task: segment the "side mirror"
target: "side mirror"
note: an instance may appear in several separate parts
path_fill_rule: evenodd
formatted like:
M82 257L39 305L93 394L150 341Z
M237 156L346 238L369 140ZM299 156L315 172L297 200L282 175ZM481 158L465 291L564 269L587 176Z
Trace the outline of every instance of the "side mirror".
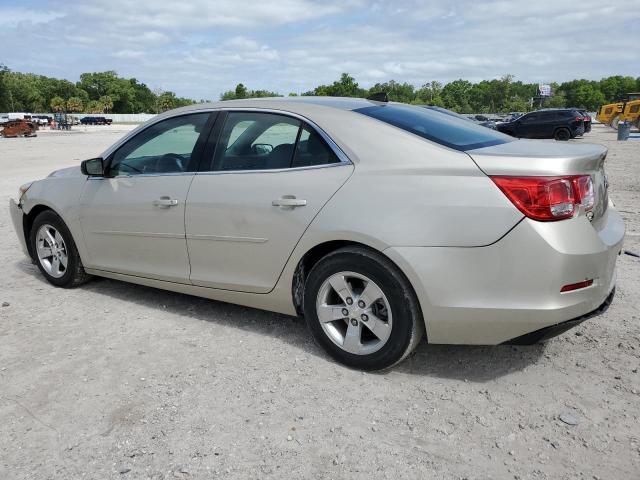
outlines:
M104 176L104 160L101 158L93 158L81 162L81 170L84 175L96 177L97 176Z

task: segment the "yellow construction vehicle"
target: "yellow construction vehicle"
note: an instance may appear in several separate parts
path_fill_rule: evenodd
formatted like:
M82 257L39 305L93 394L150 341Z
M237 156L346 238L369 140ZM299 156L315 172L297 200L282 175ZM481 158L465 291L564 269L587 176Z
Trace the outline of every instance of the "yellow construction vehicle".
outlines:
M622 113L619 114L617 121L616 119L612 120L612 126L617 129L618 122L625 122L625 121L634 125L640 129L640 99L636 100L631 100L625 103Z
M625 95L622 101L610 104L602 105L597 113L596 118L600 123L607 124L617 130L619 121L626 121L634 124L640 128L640 92L633 92Z
M596 116L596 120L603 124L610 125L613 119L618 116L622 112L624 105L623 101L618 103L606 104L600 107Z

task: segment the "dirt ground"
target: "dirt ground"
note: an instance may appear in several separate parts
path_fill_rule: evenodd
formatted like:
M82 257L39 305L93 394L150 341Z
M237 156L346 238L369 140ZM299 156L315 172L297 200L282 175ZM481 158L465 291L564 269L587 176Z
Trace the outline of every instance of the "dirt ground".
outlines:
M617 295L608 312L541 346L462 347L421 345L415 355L388 373L366 374L335 364L311 341L302 320L100 278L72 291L51 287L21 252L6 207L0 208L0 264L0 446L0 479L210 479L326 479L415 478L470 479L640 479L640 258L619 256ZM5 206L20 184L98 154L132 127L115 125L110 127L81 127L72 132L43 132L35 139L0 139L0 203ZM640 141L616 142L614 132L596 124L593 132L576 142L598 142L610 148L606 166L610 181L610 195L627 221L626 249L640 253Z

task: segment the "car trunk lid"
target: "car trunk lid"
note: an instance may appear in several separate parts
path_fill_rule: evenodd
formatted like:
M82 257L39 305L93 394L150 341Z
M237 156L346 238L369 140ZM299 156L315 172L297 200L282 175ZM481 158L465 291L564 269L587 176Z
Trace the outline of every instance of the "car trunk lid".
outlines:
M608 150L604 146L592 144L568 144L551 141L529 140L518 140L507 143L466 151L483 172L490 176L498 175L505 176L552 176L591 175L596 197L592 220L595 224L602 216L606 210L608 202L608 186L607 179L604 169L604 163Z

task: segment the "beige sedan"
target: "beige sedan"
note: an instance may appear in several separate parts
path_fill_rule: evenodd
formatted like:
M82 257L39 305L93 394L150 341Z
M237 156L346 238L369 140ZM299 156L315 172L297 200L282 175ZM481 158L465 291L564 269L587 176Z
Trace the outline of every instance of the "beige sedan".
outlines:
M25 251L54 286L73 287L96 275L292 315L304 315L314 337L331 356L348 365L364 369L385 369L404 359L424 337L431 343L481 344L530 343L557 334L607 307L613 297L616 259L624 236L624 222L609 200L604 165L607 149L594 145L576 145L520 140L434 110L388 102L356 99L302 97L297 99L264 99L201 104L167 112L142 125L97 157L21 187L19 197L11 202L12 219Z

